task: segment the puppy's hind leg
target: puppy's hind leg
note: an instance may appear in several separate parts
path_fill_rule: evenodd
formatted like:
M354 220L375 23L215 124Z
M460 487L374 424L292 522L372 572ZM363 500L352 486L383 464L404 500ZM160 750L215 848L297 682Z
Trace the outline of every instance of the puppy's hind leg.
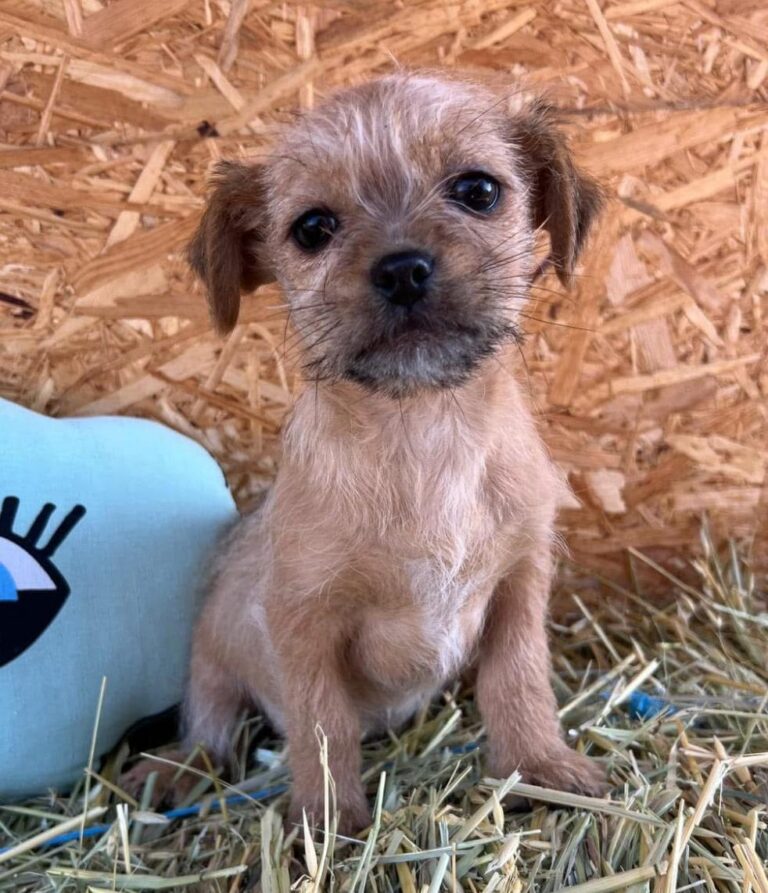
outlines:
M156 773L150 804L157 809L161 805L173 807L184 801L210 767L210 761L228 763L232 752L232 737L238 716L243 705L243 698L236 679L231 674L224 672L218 664L196 649L192 660L191 671L182 719L185 747L158 754L159 759L144 758L120 779L120 786L139 801L150 775ZM186 772L179 764L190 766ZM198 750L201 746L205 751L205 756Z
M196 647L192 657L189 683L182 716L182 727L185 745L190 749L201 745L212 758L221 761L228 761L232 753L232 737L238 717L245 703L244 693L237 678L230 672L225 671L216 659L207 655L204 649Z

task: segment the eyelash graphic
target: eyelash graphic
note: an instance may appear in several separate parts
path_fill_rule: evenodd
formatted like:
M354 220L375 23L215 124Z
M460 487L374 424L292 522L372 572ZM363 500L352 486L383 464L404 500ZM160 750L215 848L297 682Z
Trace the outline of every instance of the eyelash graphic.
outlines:
M13 526L19 506L18 497L7 496L3 501L0 511L0 667L14 660L30 647L47 628L59 612L70 593L70 586L53 561L53 556L86 513L83 505L76 505L52 532L43 546L39 544L56 506L50 503L44 504L25 535L14 533Z

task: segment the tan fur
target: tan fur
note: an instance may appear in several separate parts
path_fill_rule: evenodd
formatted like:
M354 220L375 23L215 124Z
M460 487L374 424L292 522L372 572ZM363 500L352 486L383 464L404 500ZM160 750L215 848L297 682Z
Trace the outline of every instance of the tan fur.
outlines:
M489 770L500 776L519 768L526 781L590 793L600 791L603 775L591 761L567 748L558 729L544 623L552 568L553 520L565 484L546 454L513 373L515 321L534 271L534 228L543 225L552 236L551 260L567 280L599 201L595 185L575 171L564 143L541 105L518 107L476 85L401 73L342 93L289 128L273 156L261 167L231 166L221 171L218 187L191 251L191 261L207 283L214 317L224 330L234 323L238 292L273 275L281 282L301 336L308 377L318 379L299 399L284 435L284 457L275 483L258 512L243 520L220 552L214 584L196 630L186 711L189 744L202 743L224 757L234 721L243 705L256 705L287 735L293 780L292 816L323 814L316 728L320 724L327 738L343 828L355 829L368 823L368 808L360 777L360 736L403 721L467 665L477 665L477 696L487 729ZM367 273L378 256L404 248L429 248L439 264L435 318L422 346L391 338L374 349L387 325L371 294ZM467 169L489 171L503 184L503 202L487 217L471 216L445 200L445 182ZM315 255L302 254L288 236L293 219L316 205L334 210L342 224L327 251ZM367 386L350 379L345 370L358 360L373 371ZM471 334L457 347L457 330Z

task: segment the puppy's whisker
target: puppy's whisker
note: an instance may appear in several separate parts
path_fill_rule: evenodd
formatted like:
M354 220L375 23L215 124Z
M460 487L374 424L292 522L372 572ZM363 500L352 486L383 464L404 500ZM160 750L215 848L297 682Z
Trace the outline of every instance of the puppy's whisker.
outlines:
M282 349L285 356L290 357L296 352L306 353L310 351L314 345L314 339L325 338L336 323L332 323L324 322L327 329L321 329L319 325L313 329L306 331L294 331L288 339L284 339Z
M320 374L316 375L304 375L304 381L315 385L315 400L318 396L318 386L323 383L339 381L336 377L329 374L325 375Z
M291 348L297 343L312 337L322 328L330 323L335 323L335 318L329 313L323 313L318 315L309 322L303 323L292 323L290 317L286 319L286 326L291 325L293 326L290 338L287 338L287 334L284 335L283 346Z
M560 305L560 301L541 298L533 298L528 296L514 295L510 295L506 302L502 298L501 303L507 303L513 306L517 309L521 307L527 307L534 310L538 307L545 308L558 308Z
M522 238L522 234L516 233L500 244L489 249L489 256L488 260L492 261L499 260L504 260L510 257L527 256L530 251L527 242L521 245L515 244ZM511 248L504 248L513 243Z
M454 179L455 174L451 174L445 176L436 183L434 185L420 201L417 205L409 209L406 219L407 222L418 219L433 200L439 196L444 191L446 186Z
M326 304L325 302L320 302L310 307L298 306L294 306L289 309L288 315L292 317L305 311L312 313L317 320L335 313L335 309L333 305ZM301 322L307 322L304 317Z
M336 312L337 303L323 300L318 301L309 304L298 304L290 305L290 313L302 313L306 312L322 314Z
M530 251L527 245L502 253L497 250L492 251L489 257L479 265L478 270L492 269L496 266L507 265L520 259L529 257Z
M527 287L533 292L540 291L553 296L564 303L576 305L577 302L575 298L564 291L550 288L536 284L532 284Z
M555 320L539 317L521 310L515 310L517 316L546 325L559 328L563 328L592 333L596 332L596 329L563 322Z
M508 102L510 97L509 98L506 94L486 108L480 113L469 121L455 133L455 137L459 136L470 127L483 117L489 114L503 104Z
M526 276L516 274L512 276L498 276L494 277L494 285L507 285L516 283L526 290L525 295L526 300L537 301L543 301L546 299L538 297L536 294L528 294L528 292L534 293L539 291L544 293L548 296L553 296L554 300L549 303L555 303L575 304L576 300L565 292L557 289L550 289L550 288L529 283Z
M328 332L316 339L311 346L306 349L301 350L303 355L307 355L310 350L315 351L322 346L328 342ZM326 357L327 360L327 354Z
M308 343L305 343L305 349L308 353L321 344L330 334L337 325L336 320L333 320L325 326L320 334L312 341Z
M526 287L530 277L524 273L516 270L513 264L513 260L496 266L488 267L478 270L475 276L482 276L487 279L492 275L494 282L515 281Z
M283 153L273 153L258 153L250 154L243 160L247 163L253 159L263 159L267 161L277 160L275 159L291 161L297 164L304 168L307 168L307 164L297 157Z
M290 298L295 295L320 295L326 303L336 303L334 302L328 301L326 290L322 287L312 286L297 287L291 287L288 301L286 302L290 303Z
M597 330L593 328L581 326L574 324L565 323L555 320L547 319L520 312L519 316L547 325L552 326L590 333L595 333Z
M520 248L516 248L511 251L499 253L498 248L494 249L489 249L490 256L483 261L475 268L474 273L476 275L509 265L524 258L530 257L530 251L527 245ZM511 240L505 240L506 243Z
M321 302L307 305L293 306L288 304L280 306L271 306L263 308L270 311L269 319L278 319L285 315L292 316L299 313L310 312L329 312L335 307L335 303Z
M309 330L312 326L316 326L330 319L335 319L335 314L332 308L322 307L312 309L310 317L303 317L300 319L295 319L295 312L289 315L291 323L299 330L305 331Z
M485 238L481 236L481 241L485 244L489 251L494 252L513 239L518 238L525 235L524 230L519 226L508 234L498 242L492 245Z

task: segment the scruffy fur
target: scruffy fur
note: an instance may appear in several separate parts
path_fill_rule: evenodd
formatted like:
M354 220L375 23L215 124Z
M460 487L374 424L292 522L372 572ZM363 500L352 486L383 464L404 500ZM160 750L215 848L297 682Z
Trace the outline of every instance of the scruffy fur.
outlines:
M556 716L545 624L552 566L553 520L565 484L548 457L507 362L517 331L517 316L536 271L534 240L537 227L549 231L550 261L566 283L600 201L596 185L575 169L563 139L543 106L496 94L476 84L429 75L400 73L340 92L319 109L296 119L263 165L223 163L189 257L207 287L214 322L224 332L236 323L241 293L276 278L283 288L300 339L309 386L299 399L284 434L284 455L276 481L259 510L241 522L219 554L214 583L196 629L186 707L187 740L225 757L236 718L245 705L257 706L287 738L293 779L291 818L323 814L316 725L326 734L343 830L366 826L370 814L360 775L360 736L405 720L464 668L475 666L477 698L487 732L487 768L496 777L520 769L526 782L594 794L604 786L601 769L563 743ZM436 259L433 290L412 312L392 311L371 289L369 271L380 255L405 249L428 250ZM464 171L486 171L502 184L500 205L487 215L469 213L446 198L447 183ZM329 245L317 253L303 252L290 236L292 221L315 206L332 210L341 222Z

